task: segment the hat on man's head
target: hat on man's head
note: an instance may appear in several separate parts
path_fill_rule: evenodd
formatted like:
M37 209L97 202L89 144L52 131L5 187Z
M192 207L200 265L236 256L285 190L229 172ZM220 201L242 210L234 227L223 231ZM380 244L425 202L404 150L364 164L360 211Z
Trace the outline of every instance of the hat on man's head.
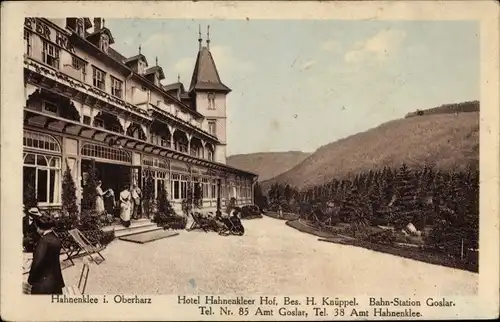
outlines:
M54 221L49 215L45 214L39 214L41 215L34 218L34 222L37 227L41 229L46 230L50 229L55 226L55 222Z
M29 215L34 216L42 216L42 214L37 207L33 207L28 210Z

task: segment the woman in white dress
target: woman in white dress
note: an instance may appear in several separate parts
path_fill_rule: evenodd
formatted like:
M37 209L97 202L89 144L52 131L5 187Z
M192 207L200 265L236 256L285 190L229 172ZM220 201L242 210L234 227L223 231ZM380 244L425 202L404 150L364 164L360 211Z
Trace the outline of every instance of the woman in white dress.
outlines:
M124 188L120 194L120 216L122 224L126 227L130 227L131 209L131 193L129 189L129 185L125 185Z
M97 215L99 216L104 214L105 212L104 199L103 199L105 195L109 192L109 189L103 192L102 187L102 183L100 179L98 182L97 180L97 184L96 193L97 191L95 210Z

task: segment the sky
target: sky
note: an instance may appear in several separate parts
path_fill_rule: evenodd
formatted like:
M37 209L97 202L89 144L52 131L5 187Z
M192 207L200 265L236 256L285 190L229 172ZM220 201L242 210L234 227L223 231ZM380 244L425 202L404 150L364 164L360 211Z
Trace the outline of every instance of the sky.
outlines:
M179 74L182 81L188 88L198 50L198 29L201 24L202 38L206 39L207 25L210 25L210 48L223 83L233 89L227 98L227 155L260 152L295 151L312 152L323 145L369 129L418 109L427 109L443 104L480 99L480 52L479 23L470 21L278 20L187 20L161 19L106 19L105 24L112 32L115 42L112 47L127 57L136 55L140 46L149 63L153 65L156 56L165 73L163 84L175 83Z

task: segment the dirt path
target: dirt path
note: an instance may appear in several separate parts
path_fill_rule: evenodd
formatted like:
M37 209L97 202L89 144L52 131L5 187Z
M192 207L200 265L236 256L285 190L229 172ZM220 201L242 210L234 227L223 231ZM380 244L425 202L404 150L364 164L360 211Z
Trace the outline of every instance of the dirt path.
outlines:
M285 225L284 221L266 218L244 221L246 232L242 237L231 236L223 237L213 233L179 231L181 235L144 244L137 244L116 240L104 252L107 261L98 266L92 265L86 293L96 294L109 293L140 294L184 294L199 293L222 294L328 294L341 295L366 294L411 296L416 295L465 295L477 292L478 275L474 273L438 266L354 247L318 242L317 237L303 233ZM64 276L67 284L77 283L80 266L79 261L76 266L64 270Z

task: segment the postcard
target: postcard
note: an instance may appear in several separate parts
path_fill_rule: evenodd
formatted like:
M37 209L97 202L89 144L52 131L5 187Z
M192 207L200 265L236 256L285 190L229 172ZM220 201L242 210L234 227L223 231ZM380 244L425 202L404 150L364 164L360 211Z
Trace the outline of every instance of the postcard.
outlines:
M124 1L32 2L8 2L2 6L2 116L1 121L2 319L15 321L226 320L343 320L496 318L499 314L499 26L499 5L493 1L387 2L244 2Z

